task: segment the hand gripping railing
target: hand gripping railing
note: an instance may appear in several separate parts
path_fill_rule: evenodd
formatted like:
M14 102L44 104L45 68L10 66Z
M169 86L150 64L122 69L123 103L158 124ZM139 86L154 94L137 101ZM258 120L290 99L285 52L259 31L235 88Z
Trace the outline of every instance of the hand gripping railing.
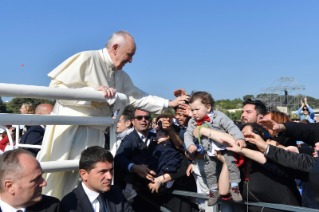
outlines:
M117 115L116 119L112 119L111 117L69 116L49 115L32 115L10 114L0 114L0 125L21 125L19 124L28 125L93 125L110 126L110 148L116 142L115 125L123 112L127 102L127 96L118 92L115 103L121 103L121 108ZM83 101L105 102L106 101L102 91L98 91L82 89L53 88L40 86L24 85L10 84L0 83L0 96L42 99L76 100ZM44 172L64 171L69 170L73 170L78 168L78 160L74 160L70 161L66 161L42 162L41 165ZM41 146L33 145L20 144L16 141L16 148L22 147L41 148ZM13 143L12 139L9 139L11 148L13 149ZM16 137L18 140L18 131Z

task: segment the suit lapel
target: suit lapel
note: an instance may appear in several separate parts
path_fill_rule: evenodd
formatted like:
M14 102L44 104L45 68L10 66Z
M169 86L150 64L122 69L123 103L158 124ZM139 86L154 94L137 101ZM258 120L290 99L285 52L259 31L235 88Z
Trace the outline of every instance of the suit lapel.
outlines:
M121 208L119 204L114 204L119 200L116 200L116 195L113 191L111 187L110 191L109 191L105 193L104 194L105 199L108 212L116 211L117 212L122 212Z
M82 210L84 212L94 212L91 204L82 186L82 183L79 183L79 185L77 187L74 191L74 194L75 192L77 198L78 204Z

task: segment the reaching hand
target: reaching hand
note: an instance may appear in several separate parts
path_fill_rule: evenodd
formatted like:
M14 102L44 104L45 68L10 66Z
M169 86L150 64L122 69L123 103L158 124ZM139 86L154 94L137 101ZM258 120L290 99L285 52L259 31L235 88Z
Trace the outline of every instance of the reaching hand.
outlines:
M172 129L172 120L169 118L163 118L161 119L162 123L162 129L169 131Z
M258 121L258 124L260 124L268 129L278 132L277 131L280 129L279 124L274 121L270 119L262 119Z
M186 171L186 175L188 176L192 175L190 174L193 173L193 164L190 164L187 169Z
M142 178L147 179L153 182L154 181L154 177L152 176L156 176L156 173L153 171L149 169L147 165L134 165L131 167L131 171L137 174Z
M103 96L106 98L111 98L115 95L116 91L112 88L109 88L105 86L101 86L94 89L97 91L101 91L103 92Z
M265 152L267 148L268 144L269 143L267 143L258 135L252 132L248 132L250 133L244 133L244 136L246 140L247 141L251 143L256 145L256 146L261 152Z
M176 98L173 100L169 101L169 102L168 106L171 107L175 107L181 104L185 104L185 101L189 101L189 98L191 97L184 95L186 96L180 96Z
M220 140L227 146L226 149L233 152L238 153L241 151L241 148L236 144L232 142L221 138Z
M186 91L183 89L176 89L178 90L174 90L174 92L173 92L175 97L184 96L184 95L188 95Z
M293 146L289 146L285 148L286 151L295 152L295 153L299 153L299 149L297 147Z
M179 108L182 109L181 112L183 115L190 117L192 117L192 113L189 105L187 104L181 104L180 103Z
M159 191L160 185L157 181L157 177L154 181L155 182L150 182L148 185L149 190L150 188L151 193L155 193L153 192L158 193Z
M217 159L223 163L225 163L226 162L224 157L221 153L220 151L215 151L215 156Z
M241 149L246 147L246 143L243 139L239 139L235 142L236 144L237 145L241 148L239 149Z

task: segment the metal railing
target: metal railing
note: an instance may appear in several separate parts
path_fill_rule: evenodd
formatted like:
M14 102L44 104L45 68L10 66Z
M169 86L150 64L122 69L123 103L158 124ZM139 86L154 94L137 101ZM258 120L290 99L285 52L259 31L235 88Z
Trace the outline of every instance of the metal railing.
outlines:
M110 126L110 146L112 147L116 140L116 124L118 120L123 112L128 100L126 95L117 92L117 98L114 104L121 104L121 107L115 119L111 117L81 116L71 116L49 115L14 114L10 114L0 113L0 125L89 125ZM73 89L53 88L40 86L24 85L10 84L0 83L0 96L9 97L20 97L25 98L46 99L73 100L83 101L106 102L106 100L101 91L78 89ZM50 172L74 170L78 169L79 160L69 160L67 161L59 161L41 162L41 165L44 172ZM19 144L19 135L17 129L16 140L16 148L24 147L41 149L41 146L35 145ZM2 126L0 127L6 130L9 138L9 145L12 150L14 147L14 143L8 130Z
M127 102L127 98L124 94L118 93L116 103L121 103L121 108L117 115L116 119L112 119L111 117L94 117L72 116L44 115L0 114L0 125L7 124L10 125L19 125L21 124L28 125L93 125L110 126L110 146L111 148L116 140L115 125L123 112ZM0 96L13 97L23 97L41 99L79 100L86 101L105 102L102 92L98 91L86 90L70 89L52 88L39 86L8 84L0 83ZM41 165L44 172L52 172L74 170L78 169L79 161L77 160L68 160L64 161L59 161L41 162ZM258 202L243 202L241 204L258 206L287 211L306 212L319 212L319 210L309 208L277 204ZM171 194L209 199L206 194L200 194L193 192L174 190ZM16 148L22 147L41 148L41 146L33 145L20 144L16 141ZM0 127L6 130L9 137L10 146L12 149L14 145L8 129L2 126ZM164 212L170 212L166 207L159 206L159 209ZM218 211L216 206L212 209L216 212ZM19 138L18 131L16 138Z

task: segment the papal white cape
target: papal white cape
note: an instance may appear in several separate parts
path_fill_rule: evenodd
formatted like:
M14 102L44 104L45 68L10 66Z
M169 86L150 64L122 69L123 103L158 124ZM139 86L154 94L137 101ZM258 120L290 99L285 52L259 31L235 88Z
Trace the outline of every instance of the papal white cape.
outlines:
M156 113L161 113L166 100L159 97L149 95L134 86L133 82L126 72L120 70L116 70L105 48L97 51L88 51L75 54L69 58L57 67L48 75L51 79L50 87L74 89L93 89L101 86L105 86L115 88L117 92L123 93L129 97L129 104L148 111ZM90 126L58 125L51 125L46 128L41 150L38 154L37 159L42 162L47 161L68 160L80 158L80 153L86 148L92 146L104 146L105 142L105 138L104 134L105 126ZM103 116L110 117L112 113L111 109L107 102L102 103L85 101L59 100L58 99L52 114L57 115L92 116ZM59 172L46 174L47 185L44 189L43 193L60 199L66 194L70 192L78 183L79 175L77 170L73 172Z

